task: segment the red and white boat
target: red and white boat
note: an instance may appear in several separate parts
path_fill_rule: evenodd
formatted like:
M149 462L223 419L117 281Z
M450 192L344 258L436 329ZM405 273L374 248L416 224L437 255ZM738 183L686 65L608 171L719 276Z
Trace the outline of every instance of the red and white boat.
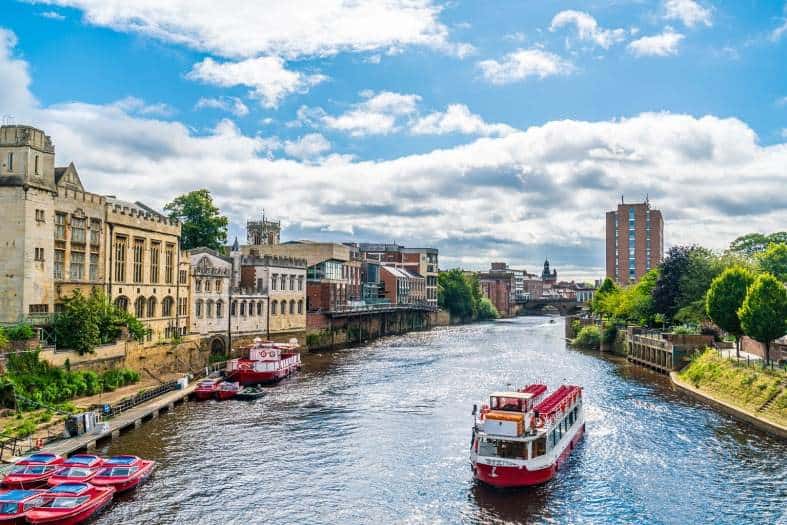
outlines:
M26 523L25 515L31 510L44 502L40 495L46 491L38 489L30 490L13 489L0 491L0 525L21 525Z
M215 395L218 400L227 400L232 398L236 396L241 388L239 382L231 382L226 381L219 383L217 390L215 391Z
M201 401L212 399L215 395L219 387L219 383L221 382L221 378L206 378L198 383L197 387L194 391L195 399Z
M47 481L49 486L54 486L66 483L82 483L90 481L96 474L104 461L100 456L89 454L76 454L65 460L61 465Z
M21 460L17 461L8 474L3 478L2 485L9 488L28 489L46 486L48 480L60 467L65 458L55 454L45 453L36 453Z
M253 345L249 349L249 359L233 359L228 362L226 373L229 379L237 382L243 386L255 384L276 382L292 374L301 367L301 359L295 343L277 343L256 338Z
M109 486L114 488L118 493L132 490L149 478L155 466L155 461L144 460L136 456L130 455L120 455L111 457L105 460L102 467L91 481L92 484L101 487Z
M36 525L51 524L62 525L75 525L80 524L97 515L111 502L115 489L111 487L99 487L86 483L65 483L52 488L40 495L42 503L26 513L27 524Z
M542 484L553 478L584 434L585 424L581 387L563 384L545 399L546 385L533 384L514 392L496 392L491 394L489 404L483 406L478 414L474 411L475 419L471 444L471 461L476 479L494 487L521 487Z

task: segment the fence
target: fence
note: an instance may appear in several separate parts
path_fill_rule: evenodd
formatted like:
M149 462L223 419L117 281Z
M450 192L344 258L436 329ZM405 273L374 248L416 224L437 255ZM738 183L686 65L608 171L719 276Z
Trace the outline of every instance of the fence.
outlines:
M768 364L762 358L756 358L752 359L750 354L746 353L745 359L742 355L739 359L734 348L730 350L725 349L715 348L715 350L719 358L726 360L738 367L742 367L756 369L770 369L770 370L787 372L787 362L778 363L772 359Z
M114 417L119 414L171 391L176 390L179 386L178 381L172 381L151 389L143 391L131 398L124 399L119 402L112 405L94 405L90 408L97 411L102 415L103 419Z

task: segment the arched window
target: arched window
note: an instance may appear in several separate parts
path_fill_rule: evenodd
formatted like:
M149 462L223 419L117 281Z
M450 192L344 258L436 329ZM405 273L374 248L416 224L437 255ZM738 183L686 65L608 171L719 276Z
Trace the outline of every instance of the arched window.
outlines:
M284 300L280 302L280 313L282 314L286 314L287 301L285 300Z
M276 315L277 311L278 302L274 300L271 304L271 315Z
M242 301L240 304L240 314L241 316L245 316L246 314L246 305L247 305L246 301Z
M210 300L208 300L206 304L206 317L211 318L213 317L214 303L214 301Z
M124 311L128 311L128 298L124 296L120 296L115 299L115 306L120 309Z
M302 314L303 312L303 300L299 300L298 303L298 314Z
M198 319L203 317L203 307L204 303L202 299L200 299L196 301L195 310L195 315Z
M201 292L202 286L202 280L200 279L196 279L195 284L195 291L197 292Z
M237 301L232 301L230 309L230 315L233 316L237 315Z
M146 304L147 302L143 296L139 296L135 302L135 316L138 318L143 318L145 313Z
M173 309L174 301L172 297L168 296L163 299L162 304L162 317L168 317L173 315Z
M156 317L156 310L157 302L156 297L152 296L148 299L147 304L147 317L151 318Z
M218 318L222 318L223 316L223 301L220 300L216 302L216 317Z
M222 282L220 279L216 279L215 282L215 292L217 293L221 293L222 291Z
M295 289L295 275L290 275L289 280L289 288L291 291Z
M259 316L263 315L263 302L261 301L257 303L257 315Z
M206 293L210 293L211 291L211 281L210 279L206 279L205 282L205 291Z
M296 303L295 300L291 300L289 306L289 312L290 314L294 314L295 312L295 307Z
M248 307L248 315L250 316L254 316L255 314L255 303L254 301L250 301Z

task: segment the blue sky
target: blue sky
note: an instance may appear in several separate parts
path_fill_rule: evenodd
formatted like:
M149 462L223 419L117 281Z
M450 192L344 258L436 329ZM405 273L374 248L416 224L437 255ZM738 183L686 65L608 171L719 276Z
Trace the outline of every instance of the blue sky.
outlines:
M0 34L0 78L16 86L0 101L0 113L45 129L57 143L59 165L74 160L89 188L161 205L181 191L206 186L233 220L232 234L242 234L244 221L264 209L285 221L285 236L405 242L440 246L443 266L485 266L490 259L505 259L533 270L547 256L569 276L588 278L603 273L603 213L624 194L635 200L647 195L665 213L667 243L700 242L720 249L738 233L784 229L787 120L787 8L782 1L662 0L443 2L424 0L293 2L141 0L128 4L120 0L3 1Z

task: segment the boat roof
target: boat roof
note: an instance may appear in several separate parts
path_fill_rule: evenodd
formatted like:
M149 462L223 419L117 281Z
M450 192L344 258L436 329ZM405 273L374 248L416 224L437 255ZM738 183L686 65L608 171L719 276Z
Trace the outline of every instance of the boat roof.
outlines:
M18 489L14 490L11 490L3 494L0 494L0 501L7 502L19 502L36 495L39 494L39 491L31 490L23 490Z
M130 465L139 460L136 456L128 455L122 455L120 456L114 456L110 458L105 461L105 465L111 466L113 465L117 465L121 466L126 465Z
M79 495L90 489L90 485L86 483L62 483L50 489L48 493L52 494L56 494Z
M57 460L59 456L49 453L36 453L38 454L33 454L25 458L19 462L20 464L25 463L38 463L45 464Z
M490 397L500 397L522 399L531 399L533 396L533 394L529 392L504 391L503 391L496 392L490 393Z
M81 466L84 465L90 465L100 460L100 456L85 454L77 454L68 458L65 463L69 465Z

